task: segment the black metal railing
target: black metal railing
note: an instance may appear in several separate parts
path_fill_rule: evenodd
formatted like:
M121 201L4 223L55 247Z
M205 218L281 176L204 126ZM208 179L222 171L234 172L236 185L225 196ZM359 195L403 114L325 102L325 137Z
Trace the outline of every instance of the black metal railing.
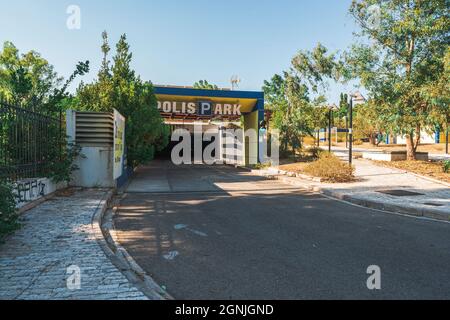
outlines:
M13 182L21 179L46 177L51 169L52 165L61 156L62 130L62 124L61 119L56 118L23 108L11 105L0 100L0 179L6 179Z

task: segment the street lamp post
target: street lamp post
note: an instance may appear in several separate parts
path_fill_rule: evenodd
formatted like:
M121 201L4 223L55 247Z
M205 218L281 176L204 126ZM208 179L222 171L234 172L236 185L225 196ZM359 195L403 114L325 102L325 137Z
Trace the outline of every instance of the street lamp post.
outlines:
M361 93L357 92L355 93L350 94L349 112L348 116L349 120L348 137L349 135L349 164L352 165L353 159L353 107L357 105L363 104L367 101Z
M344 119L345 119L346 127L346 148L348 148L348 137L349 139L348 133L349 125L348 116L345 116Z
M330 107L329 112L329 119L328 136L329 152L331 153L332 146L331 141L331 128L332 114L332 110Z
M331 154L332 148L332 135L331 131L332 127L332 123L333 111L338 109L336 105L332 105L330 106L329 107L329 120L328 133L328 137L329 151Z
M447 123L446 134L446 154L449 154L449 130L448 126L449 126Z
M352 165L353 151L353 95L350 95L349 114L349 127L348 131L349 153L349 162L350 166Z

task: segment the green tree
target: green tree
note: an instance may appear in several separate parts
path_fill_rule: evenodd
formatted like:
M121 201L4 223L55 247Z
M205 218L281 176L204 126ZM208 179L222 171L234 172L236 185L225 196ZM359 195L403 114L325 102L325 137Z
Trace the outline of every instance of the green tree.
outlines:
M47 113L51 115L56 115L64 105L62 101L70 98L67 89L70 84L78 76L83 75L89 72L89 61L78 63L75 70L65 83L63 78L59 77L55 71L53 66L37 52L33 51L24 54L20 54L18 49L10 42L5 42L2 50L0 53L0 98L7 100L12 104L19 105L25 108L32 108L42 113Z
M422 96L433 108L431 115L432 120L440 130L448 131L450 126L450 78L450 47L448 47L445 56L442 57L442 62L444 66L444 72L441 77L438 78L429 84L423 87Z
M0 53L0 94L12 103L20 105L29 105L33 103L37 104L48 99L54 89L58 87L62 82L62 78L58 77L53 66L48 63L39 53L32 51L25 54L20 54L18 50L13 43L6 41L3 46L3 50Z
M294 74L297 79L302 80L302 85L304 89L299 91L306 91L309 98L309 103L300 104L302 111L302 118L305 119L305 126L311 134L315 130L328 126L328 118L329 110L327 106L328 104L326 97L326 93L329 87L330 82L336 82L342 78L342 70L345 70L337 59L337 53L328 53L328 49L319 43L313 50L309 51L308 50L300 51L292 60L291 74Z
M74 81L77 76L83 75L89 72L89 61L78 63L75 70L64 83L62 78L58 77L52 65L37 52L31 51L25 54L20 54L18 49L10 42L5 42L3 49L0 53L0 99L6 100L9 104L36 111L42 114L56 118L62 116L62 112L72 104L73 98L67 91L69 85ZM47 134L45 136L34 135L31 126L21 125L19 131L9 129L13 127L17 127L17 123L14 117L5 117L3 121L0 132L0 138L6 147L4 150L0 150L1 158L0 162L21 164L24 160L25 150L30 150L37 145L46 145L44 149L39 150L39 157L44 158L49 170L45 171L47 177L57 182L69 180L70 173L77 168L72 164L78 153L78 149L67 144L65 133L58 121L49 122L45 128ZM12 143L19 138L23 143L19 144ZM12 131L15 136L11 135Z
M284 75L275 74L269 81L265 80L262 90L265 92L265 108L272 112L272 119L269 125L280 132L281 154L286 154L290 141L290 135L287 122L288 120L288 102L286 92L286 80Z
M354 136L356 139L361 138L369 138L370 143L373 145L378 145L382 142L376 140L378 135L386 130L384 125L378 115L382 111L377 105L374 100L369 100L369 101L354 108L353 127L354 132Z
M269 110L273 110L274 126L280 130L281 151L287 151L289 145L292 146L293 151L302 146L302 141L304 137L308 135L316 138L314 131L327 126L328 120L328 110L325 95L329 81L335 81L339 78L342 67L337 61L336 53L328 53L328 50L319 43L312 51L300 51L292 60L292 66L288 72L284 72L283 75L276 75L269 81L264 82L263 90L266 98L266 105Z
M292 60L292 70L298 74L305 82L308 86L311 92L317 95L324 95L324 94L328 88L330 81L337 81L341 76L342 69L337 60L336 53L329 53L327 48L319 43L312 51L305 50L298 52L296 56Z
M156 152L166 147L169 137L169 129L165 124L157 108L157 102L152 83L142 81L131 67L132 55L125 35L121 36L116 46L116 52L113 58L113 63L111 67L108 55L110 50L107 33L102 34L103 40L102 49L103 57L102 64L96 80L90 84L81 83L76 93L80 109L88 110L110 112L114 109L118 110L126 119L126 143L129 162L133 167L152 160Z
M445 73L443 57L448 47L448 32L450 28L450 19L448 19L448 0L399 0L391 1L365 0L354 0L351 6L350 11L361 29L360 37L368 40L354 46L346 58L352 76L359 78L363 86L369 91L372 98L379 109L380 120L388 127L390 132L405 135L407 139L407 147L408 159L415 159L417 147L420 142L420 130L433 130L435 125L435 118L431 116L436 110L437 105L432 103L423 95L430 87L441 79ZM449 108L448 104L442 106L445 113ZM445 85L449 86L447 77Z
M210 84L207 80L201 80L195 83L194 83L193 87L196 89L216 90L220 89L219 88L218 86L214 84Z

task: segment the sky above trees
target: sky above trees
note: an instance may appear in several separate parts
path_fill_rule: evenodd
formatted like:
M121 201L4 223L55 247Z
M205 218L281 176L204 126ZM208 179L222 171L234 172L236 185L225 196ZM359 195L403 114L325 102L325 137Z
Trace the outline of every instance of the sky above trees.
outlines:
M112 42L116 42L122 33L126 33L134 56L133 66L144 80L150 80L157 84L191 85L199 79L205 79L222 87L230 87L229 80L234 73L242 79L240 90L260 90L264 80L269 79L276 73L289 67L292 58L299 50L312 49L319 41L331 50L345 50L354 40L353 32L356 28L348 12L352 0L319 0L315 1L297 0L273 1L269 0L225 1L192 0L188 1L127 1L107 0L86 1L17 0L3 3L0 13L0 42L11 41L22 51L36 50L52 63L61 76L68 77L79 60L90 60L92 66L101 66L99 50L102 31L107 30ZM66 26L67 15L66 10L70 4L77 4L81 10L81 30L69 30ZM342 86L335 85L330 89L329 98L338 102ZM92 69L85 82L96 76L98 70ZM345 90L353 90L350 84Z

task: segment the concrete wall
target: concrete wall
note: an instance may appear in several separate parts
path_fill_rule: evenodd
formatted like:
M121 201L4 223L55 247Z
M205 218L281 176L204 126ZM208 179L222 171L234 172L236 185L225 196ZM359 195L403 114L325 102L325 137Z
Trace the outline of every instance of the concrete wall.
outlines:
M105 147L82 147L81 154L83 155L78 158L75 163L80 169L72 173L72 179L70 183L71 186L92 188L95 187L116 187L116 183L113 177L113 148Z
M24 207L28 204L55 192L68 186L65 182L56 183L51 180L47 178L36 178L34 179L24 179L16 182L14 186L14 192L17 197L17 208L19 209Z
M406 151L402 152L394 152L382 151L376 152L378 151L374 151L370 152L363 152L363 158L378 161L387 161L391 162L398 161L403 161L407 159L407 155ZM428 161L429 158L428 153L422 153L418 152L416 155L416 160Z
M116 187L116 182L113 178L113 146L91 146L81 145L81 155L76 159L75 163L79 168L79 170L73 171L71 179L70 186L91 188L96 187L108 187L112 188ZM70 142L75 142L76 132L76 111L69 110L66 115L67 133Z
M421 140L420 142L424 144L435 144L436 142L436 138L434 133L432 134L430 134L424 131L422 131L421 134ZM406 144L406 137L404 136L397 136L396 141L397 144Z

